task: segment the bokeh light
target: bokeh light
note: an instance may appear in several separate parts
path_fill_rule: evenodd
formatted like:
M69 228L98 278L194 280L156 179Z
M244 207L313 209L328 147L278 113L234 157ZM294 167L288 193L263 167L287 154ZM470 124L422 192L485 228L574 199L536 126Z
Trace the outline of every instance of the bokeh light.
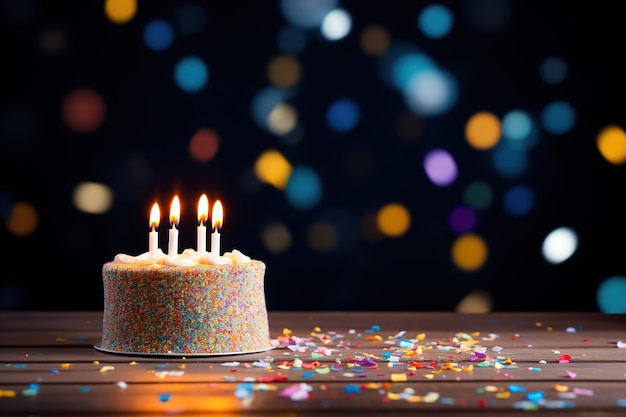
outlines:
M471 231L476 226L477 218L476 212L470 207L465 205L460 205L453 208L450 213L448 219L450 227L454 232L459 233L465 233Z
M303 210L311 209L318 204L323 194L323 185L319 176L315 170L306 166L297 166L293 168L285 191L287 199L293 207Z
M545 260L552 264L559 264L570 258L575 252L578 246L578 235L571 227L559 227L550 232L544 239L541 249L542 254Z
M492 152L491 157L493 164L497 172L502 176L511 179L517 179L527 172L529 165L528 155L526 151L514 145L510 145L509 142L500 142Z
M572 129L576 121L576 113L572 105L565 101L561 100L556 100L546 105L542 111L541 116L542 123L547 132L557 135L560 135L566 133Z
M218 134L214 129L206 128L199 128L193 135L189 143L188 150L191 158L198 162L206 162L214 158L218 151L220 146L220 138Z
M255 94L252 101L251 107L251 111L253 119L256 122L257 126L264 130L271 130L268 122L272 113L276 107L287 101L290 97L289 90L270 87L266 87Z
M466 204L478 210L484 210L490 206L493 200L493 192L491 187L484 181L473 181L467 185L463 193L463 199Z
M296 126L297 126L298 116L297 110L292 105L285 103L279 103L271 111L267 119L267 128L275 134L283 136L288 134L293 131ZM287 142L293 143L295 141L292 140Z
M477 289L472 291L468 294L459 302L455 308L455 312L463 314L483 314L491 312L493 308L493 297L491 293L484 289Z
M432 183L438 186L447 186L451 184L456 180L458 173L456 162L450 153L442 149L435 149L428 152L424 157L423 164L426 174Z
M384 26L376 24L372 24L365 27L361 33L360 38L360 45L364 52L368 55L376 57L384 53L389 47L391 41L389 32L387 30Z
M330 104L326 113L326 121L331 129L337 132L346 132L351 130L358 124L360 117L360 109L357 103L351 99L343 98L345 99L339 99Z
M327 39L331 41L339 40L347 36L350 32L352 28L352 21L351 17L347 11L343 9L335 9L328 13L324 18L321 25L321 34Z
M276 87L283 88L291 88L299 82L301 75L301 67L299 61L294 56L287 54L282 54L272 58L269 63L267 69L267 76L270 83Z
M480 150L485 150L493 148L499 141L501 137L501 127L500 122L497 116L491 112L485 111L481 111L472 115L467 122L465 128L465 136L468 143L474 148Z
M284 18L294 26L307 29L311 29L320 26L326 15L338 6L338 0L318 0L314 1L306 0L280 0L280 9Z
M532 118L528 112L521 110L511 110L504 115L502 119L502 137L505 142L506 140L507 145L515 149L528 150L534 147L538 141L538 131Z
M261 239L266 249L272 253L277 254L285 253L291 247L293 239L291 233L285 224L280 221L275 220L266 224L261 231Z
M511 216L516 217L520 217L529 213L533 208L535 204L535 194L529 186L524 184L520 184L509 188L504 194L502 202L504 211Z
M376 224L381 233L389 237L398 237L405 234L409 230L411 223L411 217L410 213L406 207L399 203L388 203L379 210L376 216Z
M70 130L80 133L89 133L99 128L105 119L106 113L106 105L100 93L91 88L78 88L69 92L63 100L61 107L61 115L64 122Z
M563 82L566 78L568 74L568 66L564 59L560 57L556 56L550 56L543 60L540 66L540 74L541 78L545 83L553 85L559 84Z
M14 235L22 237L29 235L35 231L39 223L39 215L37 210L32 204L21 201L13 203L10 214L5 223L8 231Z
M596 292L596 300L598 308L602 313L609 314L626 314L626 276L620 275L613 275L603 280L599 285Z
M410 79L409 83L404 92L405 103L410 110L423 117L432 117L440 115L448 111L456 104L458 96L458 86L453 76L449 73L440 69L429 69L421 72L415 75Z
M124 24L130 21L135 15L137 11L137 0L105 0L104 7L105 14L108 19L112 22L118 24Z
M281 29L278 34L277 44L282 52L288 54L297 55L303 52L307 44L308 40L305 30L297 27L288 26Z
M330 252L336 245L338 238L336 229L333 225L325 222L317 222L310 226L307 231L306 238L307 242L311 248L318 252Z
M464 271L471 272L478 270L484 265L488 257L488 248L484 238L477 234L473 233L467 233L458 237L454 242L452 246L451 255L453 263L460 269Z
M599 151L606 161L612 164L617 165L624 164L626 161L626 132L620 127L616 125L609 125L602 129L597 136L596 144Z
M143 38L145 43L151 50L160 51L167 49L172 44L174 36L173 26L165 20L161 19L157 19L148 23L145 27L143 33Z
M209 78L209 70L208 68L202 59L196 56L186 56L179 60L175 68L174 77L177 84L183 91L190 93L195 93L203 89L207 85Z
M73 203L77 210L87 213L94 214L102 214L109 211L114 202L112 190L107 185L93 182L82 182L75 187L73 193Z
M452 14L449 8L442 4L436 3L426 7L419 13L417 22L420 29L425 36L435 39L441 38L447 35L451 30L454 22Z
M258 178L263 181L270 184L279 189L284 190L287 186L287 184L292 173L292 166L284 156L279 151L271 149L262 153L255 162L254 171Z

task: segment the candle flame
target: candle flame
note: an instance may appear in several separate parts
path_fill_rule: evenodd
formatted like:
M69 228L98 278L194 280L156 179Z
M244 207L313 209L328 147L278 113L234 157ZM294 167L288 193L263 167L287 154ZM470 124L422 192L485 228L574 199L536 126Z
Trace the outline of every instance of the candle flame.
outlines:
M212 221L213 229L219 231L217 232L221 231L222 226L223 222L223 209L222 204L220 200L217 200L214 205L213 207L212 216Z
M208 198L206 194L202 194L199 201L198 206L198 221L200 225L204 225L206 222L208 218L208 208L209 204L208 202Z
M149 225L151 230L155 230L157 229L160 222L160 212L159 207L157 203L154 203L151 210L150 217Z
M175 226L178 226L179 222L181 208L180 207L180 201L178 196L176 195L173 199L171 204L170 215L170 223Z

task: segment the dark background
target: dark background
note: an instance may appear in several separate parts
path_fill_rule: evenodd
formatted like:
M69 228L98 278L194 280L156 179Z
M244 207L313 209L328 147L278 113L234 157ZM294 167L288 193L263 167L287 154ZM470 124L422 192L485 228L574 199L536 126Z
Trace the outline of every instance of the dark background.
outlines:
M335 42L324 41L316 30L307 30L308 42L298 56L303 75L291 103L298 109L303 139L290 145L254 124L250 109L254 95L268 85L266 70L269 60L282 52L277 41L279 31L289 25L276 1L139 1L137 14L126 24L114 24L105 17L102 1L2 1L2 136L0 140L0 213L6 222L15 202L27 202L38 212L37 228L21 237L1 226L0 308L22 310L98 310L102 308L101 267L118 253L139 254L147 249L147 216L154 200L161 205L160 248L167 249L167 216L172 195L179 193L183 206L180 248L195 247L195 206L201 192L222 200L226 211L221 248L236 248L266 263L266 291L269 310L452 310L468 294L479 288L493 296L493 310L597 310L596 289L608 276L625 275L624 165L611 165L602 158L595 145L598 132L609 124L625 126L623 32L617 1L504 1L512 13L503 28L486 32L468 23L467 15L483 1L440 1L453 12L454 30L442 40L427 39L416 26L417 15L433 1L345 1L337 3L353 15L350 35ZM446 114L420 118L421 132L409 140L399 137L395 121L408 110L400 95L381 80L376 58L366 55L359 46L360 32L370 24L381 24L394 42L417 45L457 77L459 100ZM548 101L566 99L577 111L574 129L560 136L543 131L523 178L504 179L491 168L486 154L470 148L464 140L464 125L472 114L485 109L499 116L517 107L537 114ZM491 185L494 202L479 214L475 230L489 245L489 258L479 270L468 272L456 268L449 251L457 235L446 223L450 208L461 202L464 186L479 179ZM268 148L279 149L293 164L312 167L324 185L322 197L312 208L299 209L290 204L283 191L255 179L251 170L257 157ZM70 130L60 117L63 97L78 86L96 89L106 101L106 120L95 130L84 134ZM362 226L383 204L400 201L411 213L411 228L401 237L367 237ZM311 226L338 211L344 214L349 243L326 252L315 251L306 241ZM459 163L459 178L449 187L433 187L422 170L422 158L432 147L448 148ZM186 54L200 55L211 69L207 86L196 94L183 93L174 83L173 67ZM89 214L75 209L71 197L75 186L84 181L100 182L112 188L115 202L107 213ZM565 224L577 231L580 244L571 258L555 266L542 259L540 246L547 233ZM359 103L363 115L357 127L344 135L329 130L324 118L329 102L348 95ZM531 212L517 219L504 213L500 200L506 190L516 183L529 184L537 199ZM199 127L209 127L220 134L220 150L212 160L200 164L189 157L188 142ZM175 31L174 43L164 51L151 51L141 40L145 24L157 18L172 21ZM560 85L546 86L537 76L540 62L553 54L561 57L568 63L568 77ZM279 220L291 233L291 245L282 253L269 252L261 237L265 224ZM176 24L177 10L188 3L201 7L207 22L192 34ZM64 36L63 46L53 53L40 48L41 35L52 28Z

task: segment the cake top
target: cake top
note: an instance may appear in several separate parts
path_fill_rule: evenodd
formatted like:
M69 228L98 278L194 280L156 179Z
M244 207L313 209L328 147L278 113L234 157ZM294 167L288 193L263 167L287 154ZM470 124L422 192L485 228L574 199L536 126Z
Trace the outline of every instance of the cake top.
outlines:
M151 257L149 251L136 256L120 253L115 256L113 262L120 264L157 264L171 266L215 265L234 264L249 263L252 259L235 248L232 252L227 252L220 256L211 252L198 252L193 249L189 248L184 250L181 254L171 255L166 255L160 248L156 257Z

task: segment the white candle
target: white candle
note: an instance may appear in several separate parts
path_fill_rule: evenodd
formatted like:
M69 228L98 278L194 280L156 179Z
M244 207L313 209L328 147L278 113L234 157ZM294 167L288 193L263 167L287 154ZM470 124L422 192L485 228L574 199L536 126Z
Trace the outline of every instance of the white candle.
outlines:
M149 254L150 258L154 258L158 257L158 234L157 229L160 222L160 212L158 204L155 202L151 210L149 223L150 227L149 238Z
M178 231L177 227L179 222L180 214L180 202L178 196L175 196L171 204L170 217L171 228L169 232L168 256L178 256Z
M208 199L205 193L201 195L198 205L198 217L197 238L197 250L198 254L206 253L206 226L205 224L208 218Z
M223 209L220 200L217 200L213 206L212 217L213 232L211 235L211 252L219 257L221 252L220 243L220 232L222 227L223 221Z

